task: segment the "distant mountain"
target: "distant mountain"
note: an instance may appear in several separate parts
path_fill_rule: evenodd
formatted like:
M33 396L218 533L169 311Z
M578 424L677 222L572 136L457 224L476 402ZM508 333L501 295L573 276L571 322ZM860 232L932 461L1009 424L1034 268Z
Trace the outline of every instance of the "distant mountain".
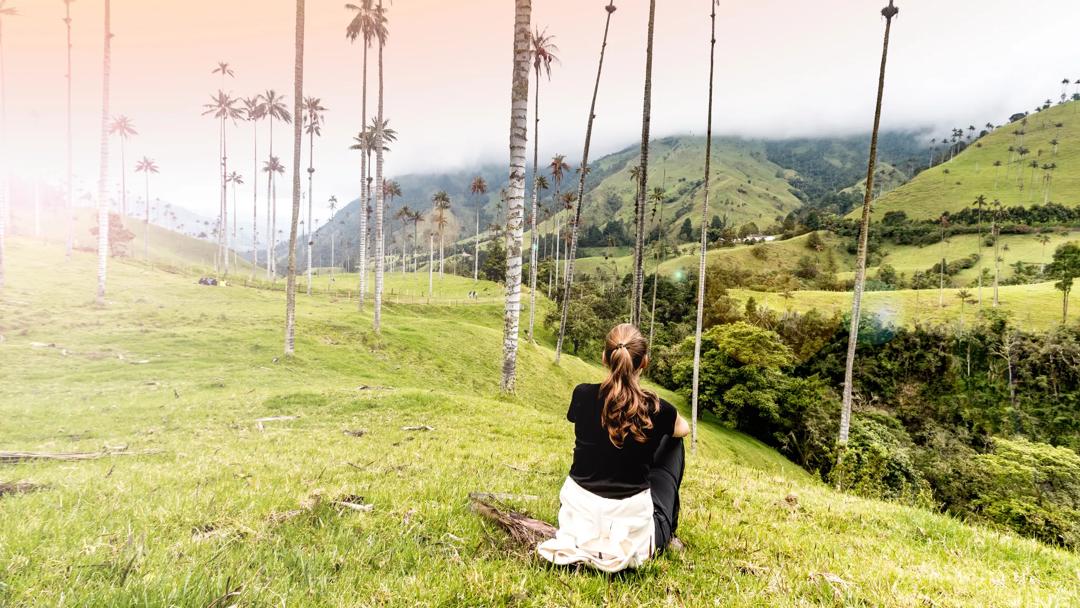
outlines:
M805 204L813 204L864 180L869 136L772 141L715 137L710 216L735 227L751 222L764 229ZM403 233L409 235L413 229L392 218L403 205L424 212L431 210L433 194L445 189L453 203L447 241L470 238L474 231L476 204L480 206L481 231L503 217L501 191L508 183L505 166L487 165L470 169L434 174L411 174L392 177L402 186L403 196L389 204L387 215L388 249L396 251L401 245ZM660 187L664 190L664 230L676 239L688 219L694 232L701 222L705 138L684 136L655 139L650 148L649 189ZM586 185L583 229L596 228L598 233L613 223L621 225L604 233L622 235L631 232L636 186L630 179L630 170L638 164L639 146L634 145L594 161ZM333 226L324 225L315 234L315 260L329 260L330 234L335 233L334 244L339 261L357 251L360 204L355 199L338 212ZM891 167L890 185L906 182L923 156L915 133L886 133L882 138L880 158ZM551 229L552 213L560 213L563 226L568 212L557 202L552 182L541 200L541 233ZM468 188L477 174L487 181L489 194L475 201ZM577 188L576 166L567 159L571 166L561 187L563 192ZM551 181L547 159L543 173ZM277 252L283 257L287 251L283 244Z

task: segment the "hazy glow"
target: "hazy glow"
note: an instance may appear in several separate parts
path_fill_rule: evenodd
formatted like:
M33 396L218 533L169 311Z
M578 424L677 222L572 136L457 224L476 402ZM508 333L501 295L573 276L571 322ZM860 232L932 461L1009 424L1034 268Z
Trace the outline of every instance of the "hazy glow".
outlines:
M209 72L219 59L231 62L238 75L224 87L242 96L271 88L290 94L293 4L286 0L259 3L199 0L114 0L113 109L132 117L140 133L129 146L128 165L146 153L162 165L155 192L162 198L210 215L217 206L217 124L200 116L201 106L222 83ZM900 0L885 107L885 127L983 124L1057 95L1060 79L1080 77L1080 48L1074 43L1080 5L1072 0L1047 0L1023 6L1007 0ZM866 131L870 123L882 25L878 11L885 1L825 0L813 4L788 0L722 3L718 28L718 132L772 136ZM512 4L510 0L399 0L390 7L392 35L386 58L387 114L401 136L387 164L389 174L442 169L479 161L506 162ZM21 16L7 20L3 40L7 63L11 159L16 172L57 181L63 173L64 119L64 4L59 0L16 0ZM309 3L307 91L330 107L323 139L316 144L316 203L334 194L344 202L357 195L358 158L346 149L360 125L360 46L347 44L343 30L349 14L337 2ZM542 83L542 146L545 157L559 150L573 160L579 152L603 20L603 0L551 0L534 3L534 22L556 34L562 59L551 82ZM709 0L661 2L658 15L653 134L703 131ZM647 2L623 0L614 18L597 124L596 153L604 153L632 142L638 134ZM95 178L100 107L101 2L74 2L76 174L80 190L91 188ZM230 133L233 163L251 188L250 126L244 124ZM275 134L277 151L284 152L289 131L279 125ZM261 126L260 157L266 153L266 125Z

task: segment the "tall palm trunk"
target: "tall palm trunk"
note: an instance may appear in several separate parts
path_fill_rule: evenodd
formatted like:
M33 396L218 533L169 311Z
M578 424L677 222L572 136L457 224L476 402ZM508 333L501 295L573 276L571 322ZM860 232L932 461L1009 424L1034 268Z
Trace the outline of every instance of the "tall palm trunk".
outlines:
M120 217L122 225L126 221L127 217L126 197L127 193L126 186L126 173L127 169L126 160L126 135L121 133L120 138L121 164L121 213Z
M647 34L647 51L643 105L642 136L640 158L640 172L638 189L635 207L636 229L634 259L634 272L631 317L631 324L640 325L643 295L645 228L645 213L648 176L648 161L651 115L652 77L653 52L656 0L650 0L649 20Z
M150 260L149 259L150 221L150 211L149 180L150 172L148 169L145 173L145 222L144 245L144 259Z
M840 425L838 443L839 447L838 466L841 461L848 441L853 395L853 374L861 311L862 296L864 292L870 214L873 188L873 181L876 167L877 151L891 24L898 11L891 0L888 6L881 11L886 20L876 102L874 121L868 166L866 189L861 217L852 313L850 324Z
M10 176L7 161L7 143L8 137L6 119L6 76L4 62L2 30L0 28L0 290L5 286L6 248L6 239L7 227L9 219L8 186Z
M274 233L274 223L273 219L276 214L276 205L273 201L272 196L272 186L274 182L273 171L269 171L267 203L268 208L267 219L267 238L266 279L270 282L274 267L274 253L273 249L276 244L276 239ZM269 116L269 158L273 158L273 127L274 119L272 113Z
M479 243L480 239L479 235L480 219L480 204L478 200L476 207L476 224L474 244L474 282L478 282L479 256Z
M578 194L571 231L570 247L568 254L567 273L565 277L560 326L555 355L555 364L559 363L565 336L573 280L574 262L577 245L577 237L584 197L585 182L589 166L589 156L599 88L603 67L610 25L611 18L616 9L613 0L605 8L607 14L598 67L587 124L582 163L579 168L579 179ZM556 242L557 248L559 239L557 235ZM558 262L556 262L556 273L558 270Z
M292 176L292 205L286 291L286 313L284 355L293 356L295 349L295 324L297 253L297 241L301 199L301 176L302 122L301 118L303 95L304 65L304 40L305 0L296 0L294 91L293 151Z
M100 158L98 189L98 280L96 301L100 306L105 304L107 269L107 263L109 251L109 205L107 197L108 175L109 141L108 122L110 109L111 37L111 0L105 0L104 13L103 94L101 125Z
M994 242L994 272L993 295L993 307L996 308L999 306L999 289L1000 267L1000 261L999 244L1000 232L995 219L992 227L992 231Z
M509 180L507 191L507 237L506 295L504 317L504 346L501 387L503 391L508 393L515 391L517 354L519 338L519 327L523 228L526 152L528 129L527 120L529 93L529 81L531 0L515 0L515 27L511 105Z
M229 275L230 265L229 261L228 216L228 203L227 190L228 186L227 171L227 147L226 120L223 115L221 123L221 167L222 171L221 186L221 210L220 214L221 220L220 235L219 240L223 266L225 275ZM122 153L123 155L123 140L121 146Z
M307 196L308 200L307 231L307 295L311 297L312 291L313 242L313 222L312 218L313 206L313 175L315 171L314 166L314 127L309 135L309 166L307 170L308 174L308 191ZM312 118L313 126L315 118Z
M429 282L428 299L430 300L433 294L434 261L434 234L429 232Z
M267 202L268 206L267 227L267 232L269 236L270 230L270 215L269 210L274 193L274 182L273 171L268 171L267 192ZM272 258L272 255L270 251L270 237L268 236L267 241L266 280L270 281L270 262Z
M381 329L381 318L384 283L385 257L384 222L385 209L384 158L384 67L383 57L385 44L384 38L379 37L378 58L378 127L375 134L376 159L375 210L375 288L373 329L377 334ZM381 0L378 5L381 13L382 4Z
M258 174L258 140L257 136L258 130L257 122L253 120L253 160L252 187L253 191L252 248L252 252L253 258L251 272L251 281L254 282L258 265L259 251L258 247L257 216L258 202L257 204L258 184L257 178Z
M540 64L535 64L536 88L534 96L534 129L533 138L534 146L532 198L531 207L530 242L530 285L529 322L527 335L529 342L535 342L534 333L536 298L538 250L537 233L537 211L538 207L540 167L539 162L539 125L540 121L539 108L541 73Z
M363 310L366 295L367 283L366 268L367 270L368 224L367 210L368 204L369 186L367 177L368 167L368 152L361 147L361 192L359 204L359 273L358 310ZM363 43L362 96L362 116L361 141L362 145L366 142L367 124L366 105L367 101L368 65L368 49L370 41L364 36Z
M707 257L711 170L715 64L716 30L716 0L710 0L711 14L710 61L705 166L704 164L704 196L701 229L700 251L698 273L697 300L691 404L691 452L696 453L697 437L697 423L699 407L699 389L704 306L706 279L706 261Z
M70 7L70 1L65 1L65 19L67 44L66 48L67 70L65 75L67 88L66 93L66 191L66 197L65 206L67 215L66 220L67 236L65 253L67 258L71 257L73 250L74 235L73 202L73 145L72 122L72 35Z
M659 269L662 258L663 222L663 201L660 202L659 225L659 233L657 241L656 266L654 272L651 302L649 335L647 346L647 352L651 353L654 335L655 325L655 317L657 296L658 278Z
M557 285L559 284L561 267L560 263L561 257L561 241L562 231L561 218L558 214L555 219L555 250L554 281Z
M445 259L444 232L441 228L439 234L439 273L440 279L444 279Z
M231 233L233 246L231 247L233 258L233 265L239 272L237 228L238 218L237 191L237 185L234 181L233 186L233 211L231 215L232 219L232 229Z

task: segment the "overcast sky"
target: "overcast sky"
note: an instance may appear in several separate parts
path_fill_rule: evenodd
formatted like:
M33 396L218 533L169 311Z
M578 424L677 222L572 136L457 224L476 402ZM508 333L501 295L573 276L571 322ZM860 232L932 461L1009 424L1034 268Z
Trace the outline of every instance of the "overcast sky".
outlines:
M217 124L199 114L221 80L210 73L218 60L230 61L237 75L224 88L242 96L272 88L291 96L293 4L290 0L113 0L113 113L129 115L140 132L128 145L128 167L144 154L156 159L163 172L155 178L155 196L209 215L217 208ZM1060 94L1061 78L1080 79L1080 4L1074 0L901 0L893 33L884 112L885 128L937 128L1002 121L1011 113ZM752 2L723 0L719 9L716 101L718 133L775 137L869 131L884 22L879 13L885 0L756 0ZM401 137L387 161L388 175L456 168L477 162L507 162L513 0L397 0L389 10L391 37L386 53L386 114ZM12 0L22 15L4 20L3 41L6 61L10 159L16 171L58 181L64 168L64 30L62 0ZM323 138L317 142L315 200L354 198L358 192L358 156L346 149L360 127L361 47L347 43L343 32L350 15L339 0L308 0L307 94L321 97L329 109ZM550 81L541 83L542 156L560 152L579 159L607 0L534 0L533 23L555 35L561 58ZM704 132L709 0L660 0L657 14L653 115L653 136ZM597 118L594 156L617 150L639 138L648 1L620 0L613 21ZM98 124L101 110L102 0L79 0L73 4L76 172L79 188L91 187L97 175ZM232 159L251 185L251 126L243 123L230 131ZM289 131L279 125L275 133L276 152L284 152ZM114 141L111 175L118 182L118 151ZM265 155L266 125L260 126L260 156ZM129 189L142 196L129 176Z

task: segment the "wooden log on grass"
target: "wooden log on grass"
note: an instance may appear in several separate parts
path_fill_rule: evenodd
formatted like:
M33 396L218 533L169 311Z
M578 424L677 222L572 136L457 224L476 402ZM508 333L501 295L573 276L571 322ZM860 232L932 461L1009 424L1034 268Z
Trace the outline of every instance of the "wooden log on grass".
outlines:
M45 486L25 481L20 481L18 482L0 482L0 497L11 494L26 494L40 489Z
M555 537L556 527L549 523L509 509L496 500L491 498L492 494L486 493L471 493L469 496L472 510L483 517L491 521L508 533L514 542L525 548L531 548L543 541Z
M0 464L12 464L27 461L41 460L74 461L91 460L111 456L123 456L144 455L158 453L156 450L152 451L133 452L123 448L107 448L97 452L85 452L63 453L7 451L0 451Z

